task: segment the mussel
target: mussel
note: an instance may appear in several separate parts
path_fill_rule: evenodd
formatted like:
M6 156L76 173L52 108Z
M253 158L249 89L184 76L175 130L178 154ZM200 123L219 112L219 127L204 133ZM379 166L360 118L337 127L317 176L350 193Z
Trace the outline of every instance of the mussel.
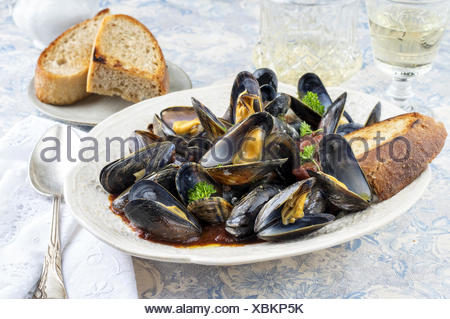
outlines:
M379 101L374 107L367 118L367 119L364 125L356 122L346 123L338 126L336 133L343 136L366 126L368 126L380 121L381 113L381 104Z
M256 217L263 205L281 190L280 186L272 185L259 185L241 199L234 207L229 217L226 222L226 226L225 230L232 235L239 238L249 236L253 234L253 230Z
M264 240L273 241L294 238L311 232L322 227L335 219L334 215L325 213L326 205L326 201L320 188L316 187L316 178L310 178L291 185L276 195L263 206L256 219L255 223L254 230L258 237Z
M166 189L173 195L177 197L178 195L175 184L175 177L179 167L178 165L170 164L161 169L150 174L142 178L142 180L150 180L156 182L162 186ZM124 214L124 208L129 200L128 196L130 191L131 187L130 187L124 191L112 202L111 207L113 211L119 214Z
M195 163L187 163L182 165L177 174L175 180L177 190L182 200L187 206L188 211L190 212L200 219L211 224L222 223L226 221L233 207L228 201L223 198L223 193L222 186L214 181L204 170L203 167ZM200 195L204 195L204 190L196 188L204 185L200 183L206 183L204 187L211 187L211 194L208 194L206 197L196 198Z
M239 123L254 113L261 112L263 108L260 87L258 82L252 74L246 71L243 71L238 74L235 80L231 91L230 104L229 108L230 110L230 116L229 121L233 124Z
M198 135L202 130L202 126L195 111L193 107L187 106L173 106L163 110L160 114L160 118L176 135L181 136L185 136L192 137ZM167 135L167 132L164 133Z
M241 185L250 183L263 178L266 174L287 161L287 159L264 160L264 142L266 137L271 131L273 127L273 119L271 115L265 112L259 112L251 116L237 125L213 145L213 147L201 158L200 163L211 177L218 182L225 185Z
M341 209L348 211L357 211L367 208L373 199L372 191L363 172L358 163L348 142L341 136L337 134L330 134L323 137L320 143L319 152L319 157L323 172L314 173L309 172L311 176L316 176L327 190L328 200Z
M313 73L306 73L299 79L297 87L298 91L299 98L301 99L309 92L316 93L320 102L324 107L325 111L332 105L332 101L324 85L319 76ZM349 123L353 122L351 117L345 110L343 114Z
M225 125L204 105L201 102L194 98L192 98L193 107L196 113L201 124L205 131L207 136L211 141L215 141L218 138L222 136L226 133L227 129Z
M130 190L128 203L124 209L125 215L133 225L145 231L150 234L151 238L170 242L183 243L197 239L200 235L202 230L200 225L193 215L191 215L182 204L163 187L154 181L146 180L142 180L135 184Z
M175 150L175 145L170 142L163 142L159 143L153 143L125 157L112 162L104 167L101 171L100 176L100 183L106 191L112 194L119 194L141 178L173 161Z

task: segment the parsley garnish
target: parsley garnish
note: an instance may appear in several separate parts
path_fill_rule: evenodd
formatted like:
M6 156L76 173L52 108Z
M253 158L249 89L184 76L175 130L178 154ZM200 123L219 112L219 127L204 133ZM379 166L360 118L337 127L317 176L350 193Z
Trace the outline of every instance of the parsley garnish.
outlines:
M320 171L320 168L318 164L314 159L314 156L316 148L314 144L312 144L304 147L302 151L300 153L301 164L305 164L307 162L313 162Z
M189 203L200 199L209 198L212 194L216 193L214 186L203 181L196 184L193 188L188 191L188 199Z
M302 98L302 102L308 106L316 112L322 116L324 113L324 107L321 103L319 99L317 94L313 92L309 91L308 91L304 97Z
M305 122L301 122L299 130L300 132L300 136L303 137L310 134L323 131L323 129L318 129L314 131L313 132L310 126L310 125Z
M312 134L313 131L312 130L310 126L310 125L305 122L301 122L299 130L300 132L300 136L303 137L307 135Z

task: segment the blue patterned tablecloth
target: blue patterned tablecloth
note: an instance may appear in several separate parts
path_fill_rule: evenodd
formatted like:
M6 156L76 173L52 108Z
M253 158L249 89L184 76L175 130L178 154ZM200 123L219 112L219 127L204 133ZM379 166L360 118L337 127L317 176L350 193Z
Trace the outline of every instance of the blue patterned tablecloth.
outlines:
M144 298L357 298L384 297L450 298L450 176L450 149L448 143L432 165L432 181L424 195L411 210L390 224L369 235L335 247L298 257L241 266L219 267L165 263L134 259L140 296ZM167 59L181 66L190 76L195 87L207 85L225 78L233 78L240 70L252 70L251 53L258 36L259 1L180 1L176 0L158 1L100 1L100 7L109 7L115 12L131 14L147 25L157 38ZM0 9L0 135L15 123L31 113L37 113L27 97L27 87L34 73L35 64L40 51L33 47L32 41L19 31L12 21L6 3L1 1ZM450 33L446 32L432 71L415 81L416 103L423 103L434 110L437 118L450 128ZM382 97L390 79L374 67L366 17L362 8L358 31L364 59L362 70L342 86Z

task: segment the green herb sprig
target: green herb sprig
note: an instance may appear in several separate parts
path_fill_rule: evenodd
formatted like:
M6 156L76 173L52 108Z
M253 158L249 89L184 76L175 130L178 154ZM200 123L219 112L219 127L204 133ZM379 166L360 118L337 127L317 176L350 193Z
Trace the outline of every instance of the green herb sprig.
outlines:
M316 146L313 144L312 144L304 147L300 154L301 163L303 164L309 162L313 162L320 171L320 167L316 161L315 162L314 155L316 150Z
M301 99L302 102L307 105L316 112L322 116L324 113L324 105L322 105L319 99L317 94L313 92L309 91L308 91L305 96Z
M206 182L202 181L202 182L197 183L194 187L188 191L188 199L189 203L200 199L209 198L212 194L216 193L216 190L213 185L210 184Z
M301 122L299 130L300 132L300 136L303 137L307 135L313 134L314 133L323 131L323 129L318 129L314 131L311 129L310 125L305 122Z

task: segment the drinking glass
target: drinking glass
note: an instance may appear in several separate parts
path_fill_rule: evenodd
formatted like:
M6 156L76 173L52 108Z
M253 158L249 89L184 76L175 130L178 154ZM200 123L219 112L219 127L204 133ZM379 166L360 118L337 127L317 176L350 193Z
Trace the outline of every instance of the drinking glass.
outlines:
M413 106L409 99L414 95L411 85L411 79L429 71L438 51L439 45L447 24L449 4L449 0L366 0L372 45L375 63L382 71L392 75L392 82L387 91L388 95L392 98L395 103L407 111L416 111L427 114L432 112L423 106Z
M318 74L326 85L335 85L339 84L359 70L362 64L362 58L357 42L356 31L359 9L359 0L260 0L260 42L256 45L253 55L253 62L258 67L268 67L274 69L281 81L296 85L300 76L308 72L314 72Z

